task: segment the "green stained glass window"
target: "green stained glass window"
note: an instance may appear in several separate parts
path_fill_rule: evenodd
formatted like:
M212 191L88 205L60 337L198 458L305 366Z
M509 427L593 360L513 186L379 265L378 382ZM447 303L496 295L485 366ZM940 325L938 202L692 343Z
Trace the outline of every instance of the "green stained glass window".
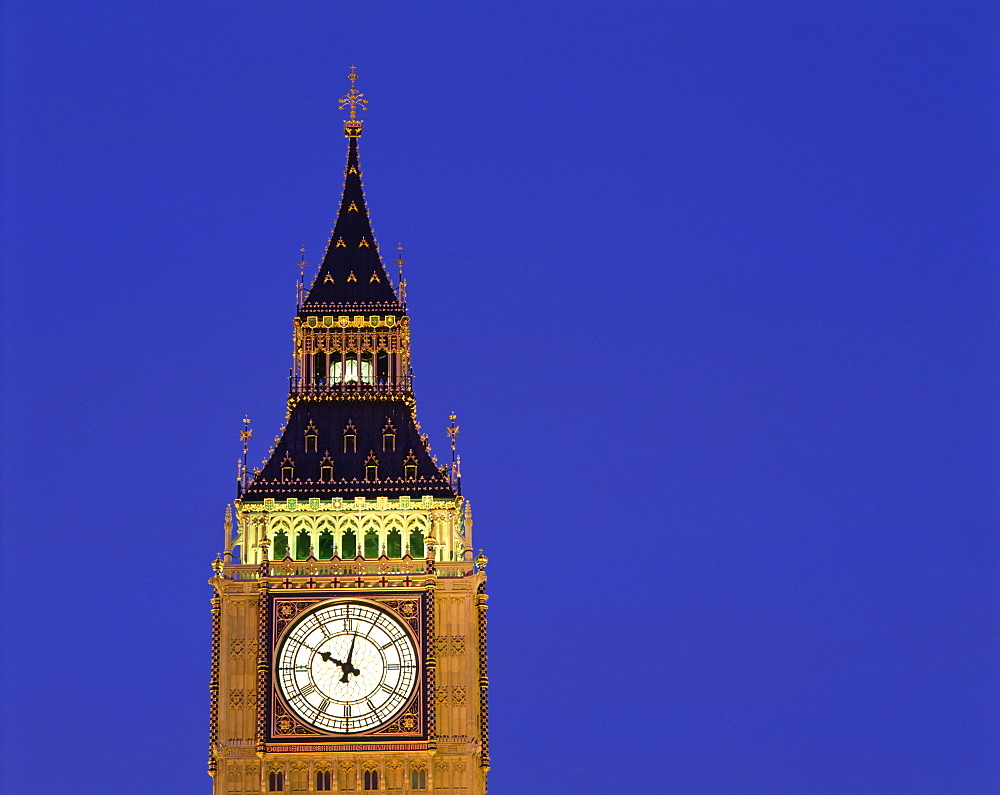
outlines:
M356 536L353 530L348 530L343 533L341 541L341 557L344 559L352 559L356 557L357 553L357 547Z
M370 530L366 532L364 540L364 557L368 559L378 558L379 554L378 534L374 531Z
M308 558L311 553L311 547L310 536L308 531L303 530L298 533L296 540L295 558L300 560Z
M402 555L401 546L402 548L401 535L398 529L391 529L387 535L387 556L390 558L400 558Z

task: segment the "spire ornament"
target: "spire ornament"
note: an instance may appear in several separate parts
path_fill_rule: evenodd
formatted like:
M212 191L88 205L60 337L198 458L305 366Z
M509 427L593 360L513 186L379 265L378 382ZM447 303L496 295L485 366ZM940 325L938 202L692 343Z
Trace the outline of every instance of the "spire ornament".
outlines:
M398 267L397 292L399 301L405 310L406 307L406 283L403 276L403 265L407 263L402 259L403 253L403 247L401 242L397 245L398 259L394 262Z
M305 296L305 271L308 264L304 259L305 249L303 245L300 249L301 255L300 260L297 264L300 269L300 275L296 287L296 309L297 313L301 309Z
M456 423L457 415L452 411L449 417L450 423L446 428L450 441L452 460L449 470L449 479L451 484L460 495L461 493L461 484L459 466L459 458L456 452L456 443L460 428Z
M368 102L363 93L357 91L354 85L357 78L356 67L351 65L351 73L347 76L351 82L351 87L345 96L341 98L338 109L342 110L349 106L349 120L344 121L345 129L345 136L349 138L358 138L361 134L363 121L357 118L357 111L366 109Z
M252 438L253 432L250 426L250 420L247 414L242 421L243 425L239 435L242 443L242 461L239 465L238 482L238 497L247 486L247 459L249 442Z
M227 504L226 508L224 526L225 543L224 545L223 562L229 565L232 561L232 529L233 525L232 518L232 508L231 504Z

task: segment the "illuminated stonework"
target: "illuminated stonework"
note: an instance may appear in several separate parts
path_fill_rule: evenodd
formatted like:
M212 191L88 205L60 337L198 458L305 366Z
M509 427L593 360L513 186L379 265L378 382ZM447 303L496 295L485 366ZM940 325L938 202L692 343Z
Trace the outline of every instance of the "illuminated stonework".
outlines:
M249 472L245 460L252 432L246 419L241 434L244 455L237 499L226 515L224 555L213 566L210 768L216 794L343 791L485 793L488 767L485 557L472 558L472 510L462 494L454 443L459 429L451 417L452 465L439 467L415 418L404 282L393 286L380 259L362 190L358 143L363 125L357 114L368 102L355 89L353 67L350 90L341 102L351 111L344 130L349 143L343 197L325 257L307 291L302 279L294 328L294 363L285 422L261 467Z

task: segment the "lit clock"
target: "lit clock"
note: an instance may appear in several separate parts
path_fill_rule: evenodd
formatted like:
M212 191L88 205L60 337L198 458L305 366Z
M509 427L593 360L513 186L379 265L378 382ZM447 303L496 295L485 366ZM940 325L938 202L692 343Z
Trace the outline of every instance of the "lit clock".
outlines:
M312 727L328 732L350 734L370 731L390 721L408 702L417 684L418 660L416 646L408 629L390 613L370 603L351 601L336 601L325 603L300 617L287 628L279 644L275 662L277 687L289 710Z

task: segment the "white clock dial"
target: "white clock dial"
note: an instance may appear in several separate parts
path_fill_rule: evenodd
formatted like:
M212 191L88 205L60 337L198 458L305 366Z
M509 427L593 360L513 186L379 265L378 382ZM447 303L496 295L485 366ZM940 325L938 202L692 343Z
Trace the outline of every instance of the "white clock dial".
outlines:
M399 620L387 612L369 603L339 601L327 603L297 619L286 631L280 643L276 659L276 680L281 694L290 710L311 726L334 733L356 733L371 730L387 722L397 714L408 701L416 686L419 659L410 633Z

